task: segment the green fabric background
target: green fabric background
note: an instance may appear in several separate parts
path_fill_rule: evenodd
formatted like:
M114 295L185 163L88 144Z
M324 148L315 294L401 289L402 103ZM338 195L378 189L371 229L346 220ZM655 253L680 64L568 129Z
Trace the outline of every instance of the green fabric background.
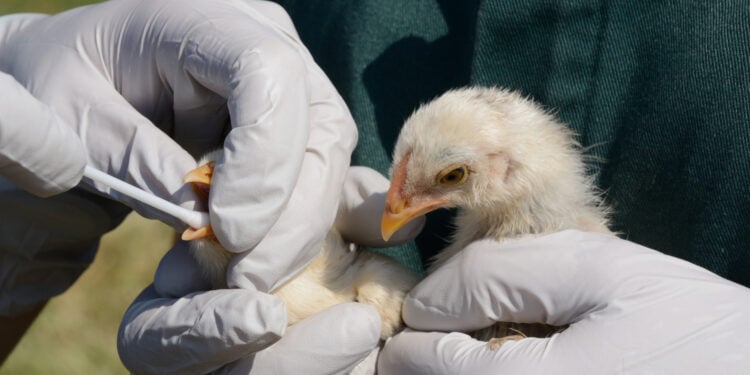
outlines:
M630 1L385 0L369 1L333 0L282 0L309 49L345 98L360 128L360 141L353 163L370 166L385 174L401 123L419 103L424 102L452 87L468 85L498 85L520 90L546 105L580 134L580 140L595 161L592 165L609 202L615 209L615 227L625 238L696 263L740 283L750 285L750 103L750 3L746 1ZM421 261L441 248L449 232L445 213L431 216L428 229L417 241L421 257L409 246L391 250L400 260L419 270Z

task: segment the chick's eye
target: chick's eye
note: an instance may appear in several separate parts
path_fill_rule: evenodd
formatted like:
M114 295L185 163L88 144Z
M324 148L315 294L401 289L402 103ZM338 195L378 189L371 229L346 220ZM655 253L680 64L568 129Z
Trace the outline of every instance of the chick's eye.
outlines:
M438 176L437 180L438 184L444 187L448 187L457 185L463 183L466 179L468 175L468 169L464 166L455 168L445 171L441 172Z

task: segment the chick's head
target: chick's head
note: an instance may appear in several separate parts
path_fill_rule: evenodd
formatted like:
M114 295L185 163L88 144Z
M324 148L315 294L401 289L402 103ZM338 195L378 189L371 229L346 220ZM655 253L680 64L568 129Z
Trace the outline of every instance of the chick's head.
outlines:
M515 92L494 88L469 88L450 91L415 111L405 123L395 147L391 172L391 181L382 222L382 234L385 240L411 219L442 207L456 207L466 210L497 210L526 198L535 188L545 189L559 171L578 167L575 163L576 148L569 131L538 105Z

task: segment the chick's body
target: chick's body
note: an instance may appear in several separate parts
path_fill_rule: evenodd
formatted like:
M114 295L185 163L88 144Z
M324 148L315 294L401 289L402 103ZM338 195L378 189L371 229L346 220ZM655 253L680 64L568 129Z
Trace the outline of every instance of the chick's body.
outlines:
M381 339L389 338L402 327L401 313L403 300L406 294L416 283L417 279L415 275L395 261L385 256L364 250L359 250L357 246L344 240L336 230L332 228L321 245L321 250L311 263L292 278L271 293L284 300L287 310L288 324L293 324L336 304L355 301L369 304L376 308L381 317ZM224 248L216 239L209 236L193 240L190 244L190 251L201 267L213 288L225 288L227 266L233 254ZM220 149L204 156L199 164L209 166L223 157Z
M441 207L459 207L451 244L435 257L431 269L437 268L472 242L484 238L505 239L539 235L567 229L577 229L609 233L606 207L602 203L592 181L572 132L534 102L514 92L498 88L477 88L450 91L419 108L405 123L394 150L391 185L383 218L383 233L385 238L412 218ZM504 335L510 326L495 327L493 336ZM535 332L526 332L531 335L540 335Z

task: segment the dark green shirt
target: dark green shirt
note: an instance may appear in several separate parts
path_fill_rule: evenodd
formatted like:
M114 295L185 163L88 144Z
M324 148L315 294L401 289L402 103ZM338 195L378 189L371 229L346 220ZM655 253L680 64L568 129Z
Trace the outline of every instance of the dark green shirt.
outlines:
M376 0L293 0L279 1L291 15L304 42L347 101L360 130L360 141L352 162L387 172L391 152L402 122L416 106L453 87L472 85L497 85L519 90L540 101L578 132L609 204L615 208L614 227L627 239L688 260L745 285L750 285L750 3L746 1L640 1ZM417 242L420 257L413 246L391 250L399 259L416 269L440 247L450 231L445 224L445 215L438 215Z

